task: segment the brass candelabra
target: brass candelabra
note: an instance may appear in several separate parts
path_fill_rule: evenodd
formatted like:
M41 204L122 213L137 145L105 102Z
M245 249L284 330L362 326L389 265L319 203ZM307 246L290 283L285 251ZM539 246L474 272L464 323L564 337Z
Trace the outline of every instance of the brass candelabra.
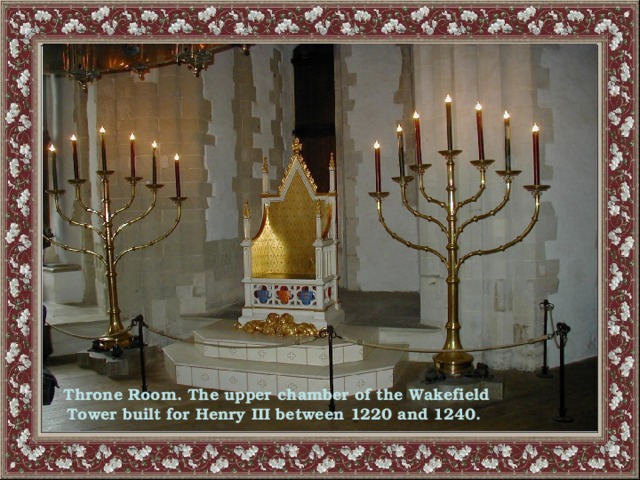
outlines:
M66 191L58 187L55 147L50 147L51 172L53 188L45 192L53 198L56 212L66 222L73 226L90 230L96 234L103 247L103 253L90 249L76 248L48 237L51 243L68 251L92 255L104 265L108 288L109 316L109 325L106 333L94 341L92 349L98 351L108 351L114 347L127 348L132 346L132 336L122 324L118 302L117 275L116 268L119 261L128 253L149 247L167 238L175 229L180 221L182 203L187 198L180 195L179 156L175 155L176 196L169 198L176 204L177 210L174 224L163 234L145 243L130 246L117 253L115 247L116 239L124 230L148 216L155 209L158 191L165 185L157 182L156 164L157 144L153 142L152 181L145 185L151 192L152 199L145 211L116 227L113 220L131 207L136 197L136 186L144 178L135 175L135 136L131 135L131 171L129 176L124 178L130 185L130 197L125 205L114 210L111 204L110 177L116 172L107 168L106 150L104 140L104 129L101 130L102 169L96 172L99 178L101 210L91 208L82 200L81 187L88 180L79 177L76 143L75 136L71 137L73 152L74 178L67 181L75 189L75 202L88 214L96 217L101 225L97 227L91 223L79 221L65 214L60 207L60 198Z
M538 127L534 124L533 135L534 184L524 186L534 197L534 211L529 223L523 231L512 240L494 248L474 250L459 257L459 238L467 226L495 215L502 210L509 201L513 179L522 172L511 169L509 116L505 111L505 170L495 171L505 181L505 193L498 205L484 213L470 217L460 223L459 214L463 207L478 200L486 189L486 171L495 160L484 159L481 107L477 105L479 159L469 162L479 171L480 179L479 188L475 194L461 201L456 198L455 158L463 152L452 148L450 99L447 95L447 137L448 149L437 152L446 160L447 180L446 188L447 198L445 202L428 195L423 176L431 164L423 164L421 159L419 122L417 112L414 116L414 128L416 140L416 164L410 166L418 180L417 184L422 197L429 203L436 205L444 210L446 217L444 221L426 214L411 206L407 198L407 187L416 177L404 174L404 149L401 126L398 126L398 146L400 169L400 176L391 179L399 185L403 205L414 217L436 225L446 237L446 253L440 252L437 248L412 242L401 237L388 226L383 215L382 203L389 193L380 190L380 147L377 141L375 147L376 191L369 194L376 200L379 221L392 238L413 249L433 254L443 263L447 271L447 302L448 314L446 327L446 338L442 351L433 357L435 368L451 375L460 375L472 369L473 356L464 351L460 338L459 305L459 271L464 262L474 256L486 255L502 252L523 240L531 231L538 220L541 194L550 187L539 183L539 164Z

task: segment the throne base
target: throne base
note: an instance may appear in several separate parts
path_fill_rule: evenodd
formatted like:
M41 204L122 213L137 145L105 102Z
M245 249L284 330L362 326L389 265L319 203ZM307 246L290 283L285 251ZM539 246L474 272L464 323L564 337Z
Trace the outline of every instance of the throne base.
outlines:
M330 389L328 343L326 339L318 339L312 342L296 344L296 337L279 337L255 334L234 330L232 320L218 320L217 322L194 332L195 345L180 342L164 347L165 365L168 374L177 384L218 390L280 393L289 390L299 392L319 392ZM406 358L406 353L400 351L373 349L336 339L333 343L334 377L334 391L351 395L368 389L379 390L394 387L396 365ZM374 343L378 341L379 329L375 327L360 327L343 325L340 330L344 336ZM314 337L299 337L301 343Z

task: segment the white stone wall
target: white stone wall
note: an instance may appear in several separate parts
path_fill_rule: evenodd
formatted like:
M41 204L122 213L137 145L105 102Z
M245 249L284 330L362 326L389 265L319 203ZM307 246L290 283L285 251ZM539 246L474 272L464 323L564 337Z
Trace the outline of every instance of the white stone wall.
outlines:
M384 214L391 228L404 238L416 240L417 235L416 222L402 207L398 185L390 179L399 174L397 155L396 130L398 123L408 128L411 120L405 116L406 98L398 94L403 64L400 47L393 45L352 45L340 45L339 52L341 63L341 103L338 107L339 122L337 127L343 140L343 164L341 174L344 226L342 239L345 256L343 285L350 289L368 291L416 291L418 286L417 253L392 239L378 221L376 202L368 193L375 190L375 178L373 144L377 139L381 145L381 165L382 189L393 192L383 205Z

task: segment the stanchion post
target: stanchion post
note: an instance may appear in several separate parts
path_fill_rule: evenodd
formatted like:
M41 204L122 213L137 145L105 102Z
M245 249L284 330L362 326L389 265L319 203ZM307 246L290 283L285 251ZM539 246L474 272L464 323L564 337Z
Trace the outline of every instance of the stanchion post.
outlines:
M329 405L329 409L331 412L335 412L334 387L333 357L333 339L335 335L335 331L333 326L328 325L327 329L328 337L329 361L329 378L331 399Z
M549 368L547 362L547 345L548 339L546 339L543 344L543 365L541 371L537 372L537 376L543 378L551 378L554 376L549 372ZM548 312L553 310L554 306L546 299L540 304L540 308L544 310L544 328L543 332L546 337L548 330Z
M560 396L560 406L558 415L554 416L553 420L558 422L565 423L573 422L573 418L566 415L565 400L565 394L564 349L567 339L567 335L570 330L569 326L563 323L558 323L556 328L557 328L556 334L560 339L560 359L559 374Z
M143 326L145 326L142 314L138 316L131 322L135 325L137 322L138 328L139 345L140 357L141 381L142 381L141 390L143 392L147 392L146 373L144 346Z

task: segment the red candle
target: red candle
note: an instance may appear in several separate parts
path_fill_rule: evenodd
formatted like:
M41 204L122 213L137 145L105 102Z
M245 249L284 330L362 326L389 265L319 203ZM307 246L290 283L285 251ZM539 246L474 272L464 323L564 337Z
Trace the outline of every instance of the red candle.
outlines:
M510 137L510 117L509 113L505 110L504 117L505 141L505 170L510 171L511 169L511 160Z
M540 185L539 174L539 128L535 122L532 129L533 143L533 161L534 181L534 185Z
M157 183L157 144L155 140L152 144L153 149L152 160L152 185L156 185Z
M70 139L71 139L72 146L73 166L74 174L74 178L76 181L79 180L79 168L78 164L77 145L77 139L75 135L76 134L73 134Z
M452 120L451 105L452 99L448 94L445 99L446 113L446 124L447 144L447 148L449 151L453 150L452 129Z
M404 150L403 131L400 125L398 125L397 130L398 151L400 176L405 176L405 171Z
M413 114L413 121L415 138L416 146L416 164L418 165L422 164L421 145L420 130L419 115L417 111Z
M479 160L484 160L484 151L483 134L482 111L482 105L478 102L476 106L476 112L477 134L478 148L479 156Z
M49 149L51 153L51 164L52 168L51 173L53 186L53 190L58 190L57 169L56 151L54 146L52 144Z
M381 184L380 161L380 145L377 140L374 144L374 155L375 177L375 184L376 192L379 193L381 192Z
M175 165L175 169L176 191L176 197L180 198L181 196L180 180L179 159L179 155L176 153L174 157Z
M101 127L99 133L100 131L101 143L102 167L102 171L105 172L107 171L106 148L105 145L104 137L105 131L104 127Z
M135 135L132 133L130 136L130 177L133 178L135 177Z

